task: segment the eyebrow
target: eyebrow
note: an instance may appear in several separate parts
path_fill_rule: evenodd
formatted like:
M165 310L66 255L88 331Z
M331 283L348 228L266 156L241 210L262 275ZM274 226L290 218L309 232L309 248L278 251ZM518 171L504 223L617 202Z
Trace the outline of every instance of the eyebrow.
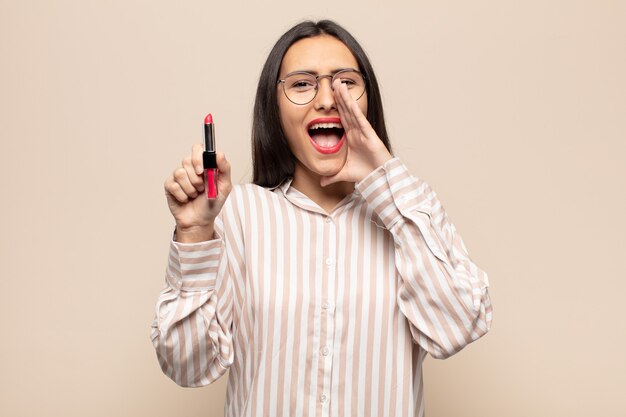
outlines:
M302 69L300 70L296 70L288 72L287 74L291 74L297 72L306 72L310 73L314 75L319 75L319 73L317 71L308 69ZM332 70L330 74L333 75L340 71L344 70L349 69L355 70L355 68L350 67L346 67L344 68L339 68Z

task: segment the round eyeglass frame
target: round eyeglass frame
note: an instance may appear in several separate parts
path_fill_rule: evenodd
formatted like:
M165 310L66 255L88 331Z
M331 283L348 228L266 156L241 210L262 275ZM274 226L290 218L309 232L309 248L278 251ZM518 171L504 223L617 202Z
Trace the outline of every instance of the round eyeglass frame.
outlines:
M319 90L319 78L331 78L331 88L334 92L333 83L336 77L341 73L350 72L355 72L359 74L363 79L365 84L363 91L359 97L354 100L359 100L363 95L367 89L367 79L365 75L359 71L351 68L347 68L339 71L334 74L320 75L315 75L310 73L306 71L297 71L287 74L284 79L279 79L276 84L281 83L283 87L282 89L285 96L289 101L297 105L305 105L309 103L315 99ZM311 76L315 78L316 80L315 94L313 96L310 100L304 103L297 103L290 99L285 90L285 84L286 78L295 74L306 74Z

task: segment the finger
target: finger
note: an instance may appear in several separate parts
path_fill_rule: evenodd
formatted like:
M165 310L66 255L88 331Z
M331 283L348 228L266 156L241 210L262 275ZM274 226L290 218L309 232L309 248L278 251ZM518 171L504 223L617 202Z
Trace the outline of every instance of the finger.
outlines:
M367 139L378 137L376 133L371 124L359 106L356 101L352 104L350 112L353 116L354 121Z
M204 178L201 170L201 174L197 174L193 166L192 161L192 156L187 156L189 157L184 158L182 164L183 167L187 172L188 177L193 186L195 187L198 192L202 192L204 189Z
M340 80L336 80L335 90L336 94L336 101L341 114L343 115L341 117L343 126L346 131L356 127L349 113L349 110L347 106L345 101L345 97L343 93L343 83L340 82Z
M341 93L346 111L348 115L351 126L355 129L360 129L360 126L357 120L356 115L354 111L354 107L355 105L358 109L358 105L354 99L349 93L347 85L343 85L341 89Z
M349 100L347 104L348 110L347 112L350 116L350 120L357 128L363 132L364 136L368 139L372 137L372 134L377 135L358 104L357 101L352 98L347 89L346 86L342 94Z
M228 194L232 188L231 175L231 164L226 158L224 152L216 152L216 160L218 168L219 173L218 177L218 181L220 185L220 190L224 190L225 193Z
M197 143L192 146L192 157L191 157L194 170L198 175L202 174L204 170L203 163L203 153L204 149L202 143Z
M339 111L342 117L344 112L345 114L345 106L343 102L342 103L342 98L340 92L340 86L341 84L339 79L336 79L333 84L333 95ZM343 116L342 118L342 125L343 123Z
M341 84L341 79L337 79L334 81L333 88L333 92L335 100L338 106L342 107L344 111L345 109L345 103L343 102L343 98L341 94L341 88L342 82Z
M218 168L220 172L220 174L227 175L230 179L231 167L230 162L226 159L225 154L222 152L217 152L216 155L216 159Z
M186 168L180 167L174 171L173 176L175 181L189 197L194 198L199 194L196 189L192 184L190 180Z
M336 101L342 126L345 132L351 129L351 126L349 118L348 111L343 103L340 97L338 97Z
M186 203L189 199L188 195L184 192L178 183L174 179L171 175L165 182L164 187L166 192L166 196L171 196L180 203Z

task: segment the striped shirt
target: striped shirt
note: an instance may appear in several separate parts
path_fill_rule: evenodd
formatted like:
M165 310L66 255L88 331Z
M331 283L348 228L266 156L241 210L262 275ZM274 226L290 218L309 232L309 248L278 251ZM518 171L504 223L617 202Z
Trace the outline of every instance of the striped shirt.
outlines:
M424 416L422 365L427 353L438 359L448 358L489 331L492 319L487 274L470 259L466 247L432 188L423 180L412 176L397 156L370 173L329 213L291 185L292 178L275 188L266 188L253 184L235 184L215 223L215 240L193 243L170 242L165 288L158 297L151 336L162 371L179 385L192 387L209 385L230 369L226 395L225 417L292 416Z

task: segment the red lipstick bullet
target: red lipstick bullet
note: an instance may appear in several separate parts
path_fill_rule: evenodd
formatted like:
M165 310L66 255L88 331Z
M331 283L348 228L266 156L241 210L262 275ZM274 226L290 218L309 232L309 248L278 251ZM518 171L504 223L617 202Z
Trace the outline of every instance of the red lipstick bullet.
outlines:
M212 199L216 199L218 190L217 188L218 172L216 158L214 127L212 115L209 113L205 118L204 123L205 149L203 153L203 165L205 172L205 179L207 186L207 198Z

